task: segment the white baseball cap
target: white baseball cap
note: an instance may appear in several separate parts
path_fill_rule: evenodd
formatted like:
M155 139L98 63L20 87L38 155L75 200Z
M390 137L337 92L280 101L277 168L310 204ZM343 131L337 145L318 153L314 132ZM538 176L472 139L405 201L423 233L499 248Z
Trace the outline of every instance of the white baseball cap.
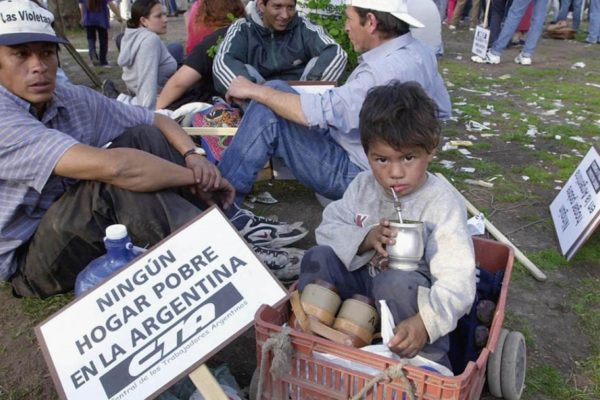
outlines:
M425 27L421 22L409 14L406 0L346 0L346 5L351 6L378 11L386 12L414 27L421 28Z
M14 45L33 42L43 42L68 43L65 39L58 37L51 25L54 20L53 14L44 8L29 0L2 0L0 3L0 45Z

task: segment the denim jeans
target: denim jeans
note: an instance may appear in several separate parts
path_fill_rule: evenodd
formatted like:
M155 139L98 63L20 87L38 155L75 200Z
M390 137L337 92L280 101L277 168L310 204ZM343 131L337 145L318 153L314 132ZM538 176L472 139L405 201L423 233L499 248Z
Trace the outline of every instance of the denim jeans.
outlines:
M246 110L238 130L231 143L224 153L219 165L220 172L237 190L236 202L241 205L244 198L250 191L258 173L273 155L282 158L297 180L305 186L330 199L340 199L351 180L362 170L352 163L344 149L331 138L327 130L313 129L296 124L278 116L271 109L260 103L252 101ZM272 81L265 84L282 91L296 93L291 87L282 81Z
M582 0L562 0L559 12L556 20L566 20L569 9L572 3L573 7L573 22L572 27L576 32L579 28L581 20L582 8Z
M316 246L306 252L301 263L301 271L298 283L298 288L301 292L306 285L317 280L323 280L334 285L338 291L342 301L350 298L355 294L360 294L374 299L379 310L379 300L384 299L388 305L396 324L414 315L419 312L417 299L418 287L431 287L431 281L424 275L416 271L404 271L388 269L376 275L371 277L366 266L349 272L330 246ZM449 349L449 339L447 335L440 338L433 343L427 344L420 353L420 355L450 368L450 363L447 357L447 353Z
M521 20L527 9L531 0L514 0L509 10L503 27L497 39L493 44L491 48L491 53L500 56L508 44L519 25ZM532 56L542 33L547 11L548 0L533 0L535 2L532 17L530 30L527 36L523 50L521 52L523 56L530 57Z
M589 24L587 40L589 42L595 43L600 42L600 0L591 0L590 5L589 20Z
M448 0L437 0L433 1L435 2L438 8L442 22L445 18L447 13L448 4Z

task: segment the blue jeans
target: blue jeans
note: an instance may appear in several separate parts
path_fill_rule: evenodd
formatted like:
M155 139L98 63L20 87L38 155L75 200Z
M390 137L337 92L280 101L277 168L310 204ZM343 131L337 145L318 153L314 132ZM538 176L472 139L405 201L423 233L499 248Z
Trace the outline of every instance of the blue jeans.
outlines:
M379 300L385 299L396 324L408 318L413 316L419 312L417 299L418 287L431 287L431 281L424 275L416 271L404 271L387 269L371 277L366 266L349 272L330 246L316 246L307 251L302 260L298 288L301 292L306 285L319 279L333 284L337 289L342 301L350 298L355 294L359 294L373 298L379 311ZM450 368L450 363L447 357L447 353L449 349L449 337L447 335L440 338L433 343L426 345L420 353L420 355Z
M569 9L572 3L573 5L573 22L572 27L576 32L579 28L581 20L582 6L582 0L562 0L559 12L556 20L566 20Z
M596 43L600 41L600 0L591 0L590 4L589 19L589 24L587 40L589 42L594 42Z
M493 44L490 51L495 55L500 56L510 41L529 5L532 0L514 0L509 10L503 27L497 39ZM530 29L527 36L523 50L521 52L523 56L528 57L532 56L542 33L547 11L548 0L534 0L534 6Z
M224 153L219 165L220 172L237 190L236 202L241 205L244 198L250 191L258 173L273 155L282 158L297 180L305 186L330 199L340 199L349 184L361 169L351 162L345 150L332 139L326 130L309 128L296 124L278 116L271 109L253 100L247 108L238 130L231 143ZM273 81L265 83L269 86L285 92L296 93L291 87L282 81Z

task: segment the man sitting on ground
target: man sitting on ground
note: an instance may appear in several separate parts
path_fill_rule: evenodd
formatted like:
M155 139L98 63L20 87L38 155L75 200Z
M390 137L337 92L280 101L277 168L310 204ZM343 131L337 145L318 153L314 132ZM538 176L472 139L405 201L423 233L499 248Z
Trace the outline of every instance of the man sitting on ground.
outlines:
M347 56L343 49L319 26L313 24L307 19L296 14L296 0L256 0L248 4L248 16L244 19L240 19L230 26L215 58L213 68L215 87L219 93L225 93L236 76L243 76L255 82L261 83L267 80L279 79L284 80L313 80L336 81L345 69Z
M214 165L195 153L195 145L186 133L172 120L140 107L131 107L107 98L86 87L57 83L58 44L66 41L56 36L51 26L53 14L29 0L0 1L0 14L15 16L0 24L0 191L0 280L10 280L15 294L19 296L46 296L71 290L77 275L90 261L104 253L103 239L105 227L114 223L125 223L136 245L153 245L200 214L202 207L216 203L227 211L233 224L256 244L284 246L304 236L307 232L292 225L273 223L232 206L235 190ZM255 247L258 256L277 273L298 271L301 254Z
M316 192L330 199L340 199L351 180L360 172L370 168L361 145L358 128L358 116L366 94L371 87L388 84L392 80L418 82L435 102L441 119L449 118L451 111L450 97L437 70L437 60L431 49L412 37L408 26L423 27L421 23L408 13L406 0L348 0L346 30L355 50L361 54L360 63L343 86L332 88L320 94L297 93L286 84L278 81L260 85L251 82L242 75L233 80L228 92L229 98L254 100L248 107L232 142L225 152L219 166L221 173L236 187L239 202L249 193L257 174L271 156L281 157L299 181Z

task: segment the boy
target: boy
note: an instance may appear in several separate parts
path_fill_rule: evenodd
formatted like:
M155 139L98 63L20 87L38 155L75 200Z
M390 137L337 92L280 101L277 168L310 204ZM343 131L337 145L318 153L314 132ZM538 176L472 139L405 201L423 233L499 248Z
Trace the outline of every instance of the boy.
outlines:
M470 308L475 296L475 265L472 241L467 231L465 206L455 190L449 185L427 172L427 167L434 156L440 137L435 105L417 82L393 82L388 85L376 87L369 91L361 110L359 123L361 139L371 170L360 173L352 182L340 200L332 203L324 210L322 224L316 229L317 246L307 252L302 262L299 289L318 278L336 285L342 300L361 293L377 300L385 299L394 317L395 335L388 345L400 357L411 358L418 354L450 368L447 352L449 344L447 334L455 328L458 321ZM379 261L387 257L386 246L395 243L396 232L390 228L387 217L394 214L392 189L401 200L403 219L424 222L424 255L417 270L409 272L388 268Z

